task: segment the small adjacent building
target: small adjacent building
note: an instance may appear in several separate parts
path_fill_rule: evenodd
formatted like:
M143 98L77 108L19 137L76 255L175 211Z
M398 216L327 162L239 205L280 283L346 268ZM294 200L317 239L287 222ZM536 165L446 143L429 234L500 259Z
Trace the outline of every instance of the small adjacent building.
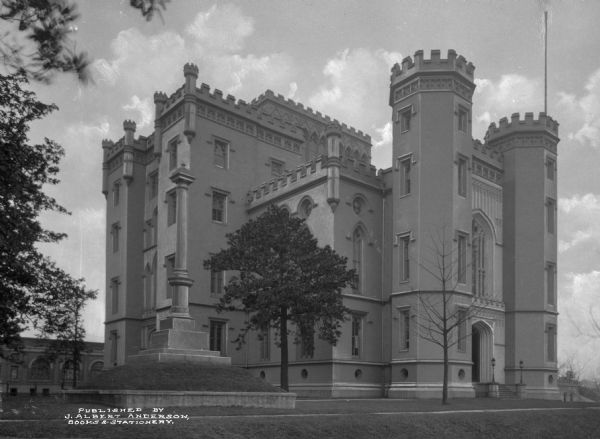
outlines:
M26 394L37 395L45 395L59 392L60 390L72 388L73 376L75 369L73 361L62 355L57 356L52 360L48 355L51 341L46 339L22 337L22 349L16 352L7 348L3 348L0 360L0 379L1 393L12 395ZM77 381L82 382L91 378L96 374L103 370L104 364L103 358L104 344L95 342L86 342L77 373Z
M197 82L198 68L192 64L184 65L184 85L169 94L155 92L155 130L148 136L135 136L135 122L125 121L123 138L103 141L103 189L107 202L105 366L121 365L150 347L153 332L161 331L171 315L181 315L179 301L186 299L185 313L207 336L207 348L277 385L279 377L279 352L272 327L251 336L239 350L232 342L246 317L238 313L217 314L215 307L233 273L205 271L202 263L207 257L225 246L225 236L275 202L304 219L317 239L346 257L357 278L343 293L344 303L352 312L335 347L317 339L314 353L292 343L290 355L290 388L301 395L334 396L438 397L441 393L443 350L424 336L429 324L425 303L436 303L447 292L447 310L457 318L448 355L450 397L473 397L484 383L527 384L529 397L557 398L556 208L558 123L546 114L518 113L491 124L483 140L472 138L472 99L475 88L473 65L451 49L445 58L435 49L427 59L421 50L392 67L389 100L393 130L392 167L378 170L371 163L371 136L269 90L249 103ZM439 273L440 245L448 256L443 285Z

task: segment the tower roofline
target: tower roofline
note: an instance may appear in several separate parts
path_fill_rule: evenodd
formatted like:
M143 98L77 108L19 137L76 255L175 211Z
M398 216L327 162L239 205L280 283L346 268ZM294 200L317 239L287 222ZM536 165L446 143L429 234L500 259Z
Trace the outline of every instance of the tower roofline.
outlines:
M461 55L457 55L456 50L448 49L447 58L441 58L441 50L433 49L429 59L425 59L423 55L423 50L417 50L414 54L414 59L408 56L403 59L401 64L395 63L391 70L391 83L394 84L402 81L409 77L419 73L443 72L452 71L457 72L466 79L473 82L475 66Z
M500 118L498 127L493 121L490 125L484 137L486 143L494 142L501 138L514 134L522 132L541 131L545 131L558 141L558 129L559 123L543 112L539 113L538 119L534 119L534 112L526 112L522 120L519 113L512 113L510 120L506 117Z

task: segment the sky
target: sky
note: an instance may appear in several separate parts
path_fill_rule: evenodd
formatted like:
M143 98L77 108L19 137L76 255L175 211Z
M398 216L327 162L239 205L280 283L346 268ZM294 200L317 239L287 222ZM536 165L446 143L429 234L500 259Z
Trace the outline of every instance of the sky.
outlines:
M43 102L55 102L61 109L33 126L31 138L49 137L65 146L66 155L61 165L61 185L46 188L72 215L44 214L43 221L48 228L70 234L61 244L43 245L42 250L75 276L84 276L89 287L99 291L99 298L84 311L89 340L102 341L104 316L105 200L101 190L102 138L117 139L123 135L122 121L129 118L137 122L137 135L152 133L155 90L170 93L183 83L182 67L187 61L199 65L199 80L247 102L269 88L372 135L372 161L379 169L391 166L391 111L387 103L390 67L417 50L441 49L443 57L452 48L475 65L476 89L473 99L473 137L482 139L489 124L515 112L544 111L543 12L549 11L548 56L548 113L560 123L558 178L558 236L559 362L571 360L585 376L600 377L600 339L592 338L591 314L600 320L600 150L600 11L600 2L594 1L390 0L264 0L224 1L180 0L168 4L162 15L148 22L125 1L78 0L81 16L72 37L77 50L86 51L92 59L93 84L83 85L70 75L58 75L51 85L31 85Z

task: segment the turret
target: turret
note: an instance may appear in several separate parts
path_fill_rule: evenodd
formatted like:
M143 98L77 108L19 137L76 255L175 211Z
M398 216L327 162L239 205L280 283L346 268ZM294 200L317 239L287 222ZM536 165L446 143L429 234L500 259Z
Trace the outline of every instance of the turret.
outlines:
M155 116L155 121L154 128L155 126L154 137L154 157L160 157L162 150L162 125L160 121L160 116L162 115L167 97L165 93L161 92L154 92Z
M186 63L183 70L185 79L184 96L184 116L185 118L184 133L189 143L191 143L196 133L196 114L197 112L195 91L196 93L196 83L199 70L197 66L190 63Z
M123 128L125 132L124 141L123 166L123 178L129 183L133 177L133 156L134 134L136 129L136 125L134 121L128 120L123 121Z
M341 129L340 125L335 123L328 125L325 131L327 142L327 150L328 154L327 165L327 200L332 210L334 212L340 200L339 187L340 165L340 151Z
M109 171L108 166L108 156L111 148L113 148L114 144L111 140L103 139L102 141L103 157L103 161L102 170L103 174L102 187L102 192L106 197L108 194L108 175Z
M556 219L557 193L557 177L555 169L557 159L558 123L542 112L536 120L533 113L526 113L522 119L517 112L509 118L502 118L498 125L491 124L485 136L486 144L503 155L504 172L503 179L503 231L504 301L506 305L506 383L518 383L521 378L520 362L524 363L523 376L529 397L546 398L556 395L557 364L556 353L557 306L556 299L557 236ZM520 336L526 330L527 337Z

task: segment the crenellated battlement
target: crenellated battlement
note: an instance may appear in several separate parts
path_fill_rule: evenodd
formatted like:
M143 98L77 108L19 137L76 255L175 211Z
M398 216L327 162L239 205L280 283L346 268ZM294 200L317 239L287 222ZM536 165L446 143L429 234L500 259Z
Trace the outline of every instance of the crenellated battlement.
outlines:
M271 90L269 89L250 102L258 107L266 101L270 100L278 103L296 112L318 121L326 125L333 124L339 125L344 133L360 139L360 140L370 144L371 142L371 137L362 131L339 121L312 109L311 107L306 107L302 104L285 97L281 94L276 94Z
M512 113L510 120L506 117L501 118L498 125L491 123L484 137L486 143L493 142L502 137L515 133L519 133L535 131L544 131L548 132L558 139L558 123L544 112L539 113L538 119L534 119L534 112L526 112L522 120L519 113Z
M474 65L466 60L462 55L458 55L454 49L448 50L447 58L441 58L441 54L440 50L431 50L431 54L429 59L424 59L423 50L417 50L414 54L414 59L409 56L404 58L401 64L395 63L391 70L391 83L399 82L417 73L426 72L455 71L467 79L472 82L474 78Z
M325 179L327 176L327 170L326 166L327 158L325 155L303 164L292 170L287 170L283 175L273 178L250 190L247 196L247 206L249 210L255 206L274 199L299 187L307 183L320 179Z

